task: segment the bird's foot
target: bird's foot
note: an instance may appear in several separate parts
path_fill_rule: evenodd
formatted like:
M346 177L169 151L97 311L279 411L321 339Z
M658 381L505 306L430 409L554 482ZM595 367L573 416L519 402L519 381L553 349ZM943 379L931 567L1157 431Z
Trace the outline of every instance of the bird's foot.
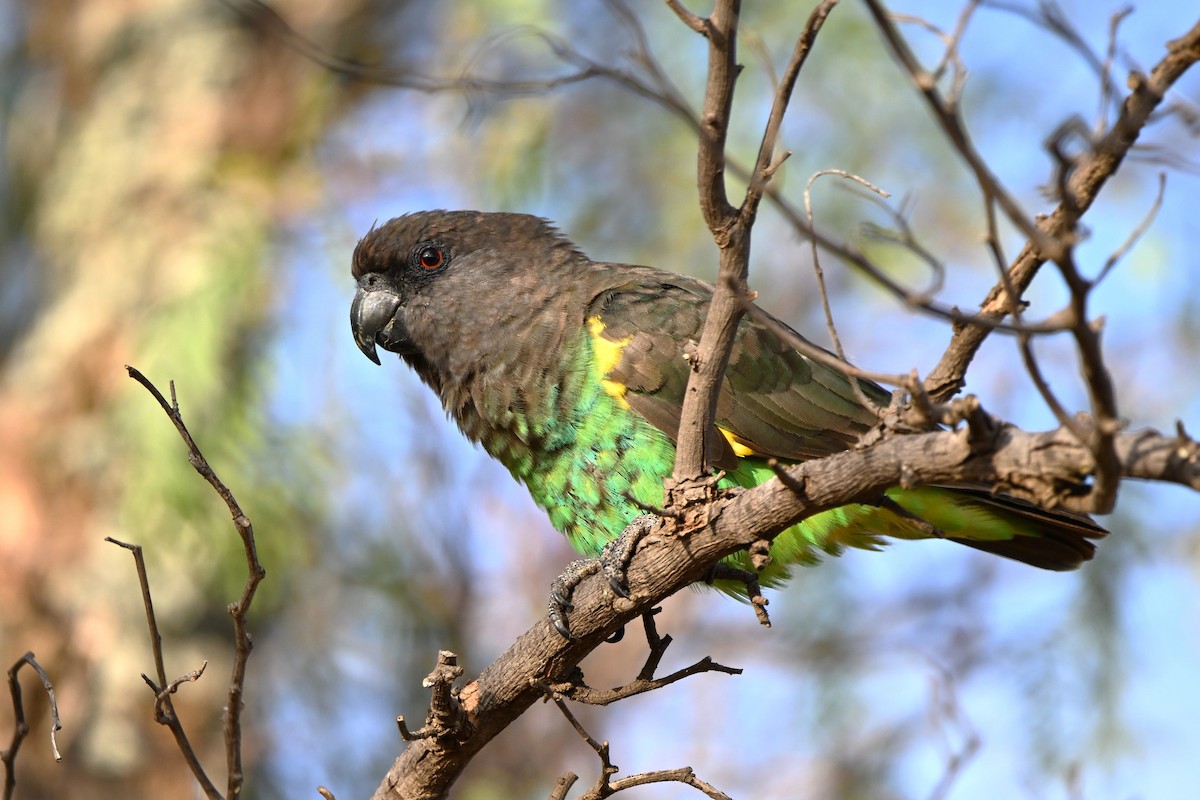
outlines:
M548 619L560 635L573 642L576 638L569 630L569 613L574 610L571 597L576 587L584 580L600 571L601 567L599 559L578 559L569 563L562 573L555 578L551 585L547 609Z
M610 589L617 597L630 598L627 572L629 565L638 546L659 520L656 516L647 514L635 518L625 529L619 537L606 544L597 559L581 559L571 562L561 574L552 582L548 605L548 619L561 636L573 641L576 637L570 632L569 615L574 609L571 598L575 589L587 578L599 572L605 574ZM619 632L610 641L620 640Z

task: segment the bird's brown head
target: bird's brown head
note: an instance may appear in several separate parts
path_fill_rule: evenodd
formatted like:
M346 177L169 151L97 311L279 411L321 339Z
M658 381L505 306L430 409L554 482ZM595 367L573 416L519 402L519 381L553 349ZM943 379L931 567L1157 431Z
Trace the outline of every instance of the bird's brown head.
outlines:
M373 228L357 243L352 260L352 274L358 286L351 308L351 326L358 348L375 363L380 363L376 346L407 357L417 355L456 334L450 328L472 329L470 322L503 316L507 304L519 302L523 296L556 282L552 274L566 264L587 262L586 258L545 220L530 215L465 211L429 211L405 215Z

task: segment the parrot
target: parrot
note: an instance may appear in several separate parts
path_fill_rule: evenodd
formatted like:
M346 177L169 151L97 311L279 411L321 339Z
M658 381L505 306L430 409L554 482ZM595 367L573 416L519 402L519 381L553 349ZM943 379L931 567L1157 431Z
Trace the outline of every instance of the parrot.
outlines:
M353 250L351 326L357 347L379 365L378 347L397 354L437 396L462 433L510 471L581 555L595 558L637 516L664 503L664 480L672 475L682 403L691 368L687 354L699 339L714 288L697 278L644 266L593 261L545 219L526 214L470 211L426 211L406 214L371 228ZM740 319L707 443L706 461L723 488L752 487L776 476L775 467L816 459L851 448L875 424L892 395L876 383L858 377L859 393L844 372L801 353L777 332L792 329L760 309ZM985 485L892 487L878 503L857 503L814 514L775 536L759 585L774 588L790 578L792 567L811 565L848 548L879 549L886 539L945 539L1047 570L1072 570L1094 556L1093 542L1108 532L1085 515L1043 508ZM749 555L744 550L726 558L728 566L753 572Z

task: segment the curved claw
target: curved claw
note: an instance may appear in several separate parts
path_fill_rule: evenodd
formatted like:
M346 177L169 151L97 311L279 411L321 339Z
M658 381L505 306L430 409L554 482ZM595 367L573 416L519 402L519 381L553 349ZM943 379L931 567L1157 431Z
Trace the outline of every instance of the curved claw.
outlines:
M555 629L561 636L569 641L574 642L579 640L570 631L565 618L558 616L552 609L548 615L551 623Z
M552 583L547 605L547 617L557 632L570 642L578 640L569 630L569 615L574 609L574 604L569 600L575 588L586 578L600 570L600 564L596 560L580 559L569 563L563 573L556 577Z
M618 596L625 599L630 599L631 597L626 578L623 572L618 573L614 571L610 572L606 566L606 573L608 573L608 583L611 591Z

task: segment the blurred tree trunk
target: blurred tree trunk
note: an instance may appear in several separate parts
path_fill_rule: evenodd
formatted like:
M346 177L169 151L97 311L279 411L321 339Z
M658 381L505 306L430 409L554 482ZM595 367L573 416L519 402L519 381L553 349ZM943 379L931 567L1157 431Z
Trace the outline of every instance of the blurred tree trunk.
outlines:
M142 607L129 554L101 542L105 534L143 542L157 535L173 549L149 554L156 605L170 636L167 671L180 675L229 647L205 648L203 617L222 614L203 582L219 583L221 565L190 558L187 527L203 513L210 537L225 533L207 521L221 517L203 501L165 421L124 375L123 363L133 363L157 379L186 378L180 398L214 450L243 446L254 387L248 378L273 297L263 254L273 224L316 199L315 174L307 153L337 112L330 75L245 23L220 2L45 1L26 5L24 34L13 51L6 127L10 176L4 262L5 306L22 309L24 329L5 331L0 376L0 648L6 666L31 648L55 681L64 722L61 765L50 759L46 700L34 681L25 682L34 730L18 761L19 797L192 797L195 785L167 732L152 721L152 696L137 676L151 667ZM181 712L218 787L225 785L219 716L225 684L223 663L211 663L209 676L178 696ZM361 2L281 2L277 6L320 42L343 37Z

